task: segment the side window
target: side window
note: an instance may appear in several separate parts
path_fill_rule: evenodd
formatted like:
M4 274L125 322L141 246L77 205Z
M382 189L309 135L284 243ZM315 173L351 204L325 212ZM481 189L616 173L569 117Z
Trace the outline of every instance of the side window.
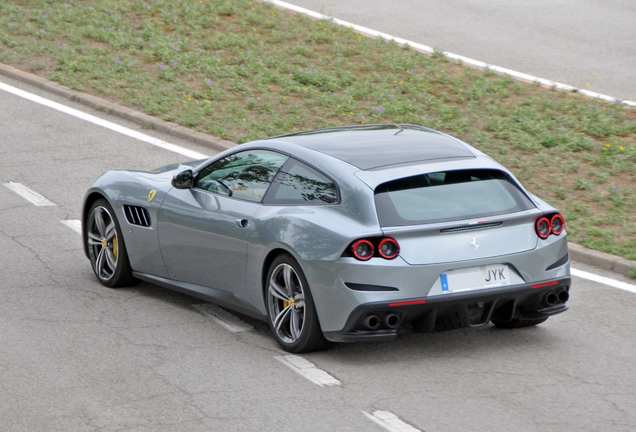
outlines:
M264 200L268 204L282 204L309 205L332 204L338 202L338 192L335 183L327 177L316 170L294 159L290 159L278 173L273 183Z
M289 158L284 155L274 152L263 150L250 150L236 153L214 162L199 172L195 181L194 187L224 195L255 202L261 202L272 181L279 170Z

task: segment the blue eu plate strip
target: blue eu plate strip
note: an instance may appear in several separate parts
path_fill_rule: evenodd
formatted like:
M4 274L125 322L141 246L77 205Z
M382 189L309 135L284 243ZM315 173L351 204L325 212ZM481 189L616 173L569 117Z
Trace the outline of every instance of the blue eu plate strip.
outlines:
M448 291L449 289L447 278L447 275L445 274L441 274L440 278L442 287L442 291Z

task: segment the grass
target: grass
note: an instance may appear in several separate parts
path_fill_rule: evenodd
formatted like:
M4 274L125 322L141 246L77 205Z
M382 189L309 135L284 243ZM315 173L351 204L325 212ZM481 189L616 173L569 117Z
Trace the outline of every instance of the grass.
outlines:
M315 20L278 10L266 3L243 0L175 0L165 1L119 0L90 1L18 0L0 3L0 61L69 86L189 127L240 143L293 131L342 125L398 122L417 124L440 130L461 138L510 168L527 188L559 208L564 214L570 238L584 246L636 260L636 113L619 104L611 104L517 82L508 77L472 69L449 61L441 55L426 56L379 39L366 38L327 20Z

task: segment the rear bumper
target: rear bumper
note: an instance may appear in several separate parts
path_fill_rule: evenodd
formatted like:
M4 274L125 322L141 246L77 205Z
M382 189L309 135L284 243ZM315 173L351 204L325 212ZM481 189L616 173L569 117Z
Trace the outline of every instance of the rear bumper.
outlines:
M554 302L547 300L549 294L569 293L571 280L568 276L547 281L470 292L401 300L397 302L386 301L361 304L350 313L343 330L323 333L329 341L342 342L389 340L396 337L399 332L406 331L425 332L451 330L466 327L477 327L485 325L492 320L508 322L513 319L534 320L562 313L568 309L566 302L561 300ZM371 315L377 316L382 324L375 331L364 327L363 321ZM395 328L388 328L383 319L390 314L396 314L399 318L399 325ZM562 298L570 295L561 294Z

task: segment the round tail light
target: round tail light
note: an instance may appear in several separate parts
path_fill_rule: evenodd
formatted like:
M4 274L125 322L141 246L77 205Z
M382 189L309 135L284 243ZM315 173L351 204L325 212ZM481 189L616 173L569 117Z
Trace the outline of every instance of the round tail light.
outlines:
M374 250L373 244L367 240L360 240L352 245L352 252L355 258L365 261L370 259L373 256Z
M379 253L383 258L388 259L393 259L397 257L399 252L399 245L394 239L390 238L384 238L380 243L378 249L379 249Z
M538 235L541 239L545 239L550 235L552 228L550 222L547 218L543 217L543 218L539 219L536 224L536 231Z
M552 217L551 222L551 233L558 236L563 230L564 228L564 220L562 216L557 214Z

